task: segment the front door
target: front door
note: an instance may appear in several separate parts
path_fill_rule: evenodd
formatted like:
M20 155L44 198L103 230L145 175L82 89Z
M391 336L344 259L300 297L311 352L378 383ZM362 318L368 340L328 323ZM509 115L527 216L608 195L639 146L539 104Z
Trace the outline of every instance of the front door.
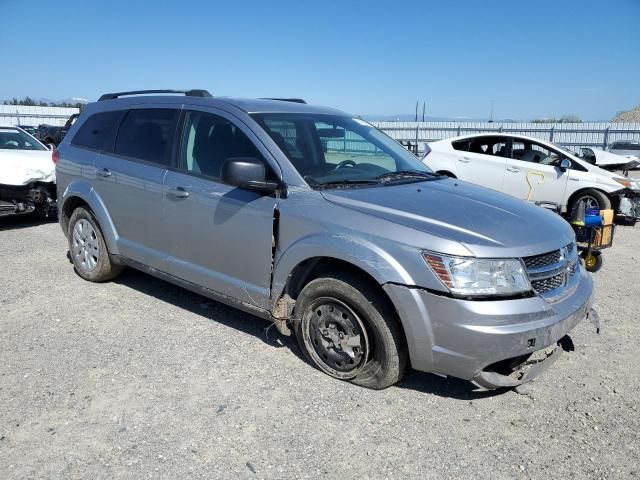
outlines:
M178 168L168 171L164 183L164 214L170 240L167 244L168 264L169 273L178 277L248 304L269 309L274 213L277 202L275 197L224 184L220 179L222 165L226 159L234 157L252 157L265 161L263 153L256 146L256 139L247 127L223 112L216 115L208 112L185 110L178 151Z
M525 139L513 139L512 143L511 154L506 166L503 187L503 192L524 200L552 202L562 205L569 175L569 171L562 170L559 166L560 160L564 157L560 152L552 150L541 144Z

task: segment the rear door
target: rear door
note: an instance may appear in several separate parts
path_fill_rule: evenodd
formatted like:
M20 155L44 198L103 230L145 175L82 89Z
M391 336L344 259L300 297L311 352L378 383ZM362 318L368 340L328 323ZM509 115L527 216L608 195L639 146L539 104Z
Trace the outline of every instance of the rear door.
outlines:
M131 259L160 270L166 270L166 238L164 230L162 209L163 193L163 181L170 163L179 110L175 107L145 105L144 108L133 108L123 113L124 117L118 128L114 143L107 151L99 153L95 159L95 178L94 187L107 208L116 229L118 248L121 254Z
M508 138L500 136L480 136L469 138L462 141L453 141L452 145L456 153L458 174L460 179L479 185L501 191L505 172L506 158L508 154Z
M234 157L252 157L264 161L275 180L274 168L265 159L269 154L248 127L228 113L216 110L194 110L184 110L177 158L177 168L170 170L165 177L164 202L165 224L169 230L165 235L172 240L166 244L169 273L183 279L248 304L267 309L269 306L273 240L274 216L277 200L273 195L266 195L225 184L221 180L221 169L226 159Z
M541 144L525 139L514 138L512 142L511 154L506 169L503 191L518 198L533 201L542 201L553 202L563 206L565 193L569 176L569 171L564 171L559 168L560 159L564 158L561 152L549 148Z

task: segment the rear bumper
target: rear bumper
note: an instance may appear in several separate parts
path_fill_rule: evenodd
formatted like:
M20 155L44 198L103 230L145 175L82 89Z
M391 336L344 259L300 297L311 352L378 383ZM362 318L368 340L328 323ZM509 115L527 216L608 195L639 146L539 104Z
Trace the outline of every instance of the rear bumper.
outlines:
M497 363L535 353L553 347L586 316L591 307L593 286L590 275L581 267L578 280L573 288L560 299L549 301L537 296L523 299L492 301L472 301L456 299L431 293L421 289L389 284L383 286L396 307L405 330L412 365L415 369L467 379L487 388L516 385L532 379L557 358L559 351L553 353L544 360L545 368L539 366L532 367L523 377L495 378L493 366Z

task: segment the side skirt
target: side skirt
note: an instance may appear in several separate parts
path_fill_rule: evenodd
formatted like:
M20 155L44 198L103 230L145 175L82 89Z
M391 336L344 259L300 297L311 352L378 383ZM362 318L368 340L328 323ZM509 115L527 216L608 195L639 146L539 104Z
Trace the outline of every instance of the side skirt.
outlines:
M271 315L269 311L241 301L229 296L185 280L167 273L148 266L120 255L110 255L116 264L130 267L148 274L211 299L267 320L271 319Z

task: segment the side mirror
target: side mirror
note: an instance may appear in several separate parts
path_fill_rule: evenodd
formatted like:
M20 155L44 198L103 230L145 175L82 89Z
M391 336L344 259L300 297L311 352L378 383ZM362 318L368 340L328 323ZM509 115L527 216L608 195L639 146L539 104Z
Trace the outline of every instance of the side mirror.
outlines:
M569 159L564 158L560 160L559 166L560 170L564 172L565 171L571 167L571 163Z
M277 190L280 186L278 182L270 181L266 179L266 169L264 163L255 158L249 157L233 157L226 160L223 164L221 178L224 183L246 189L266 193L271 193Z

